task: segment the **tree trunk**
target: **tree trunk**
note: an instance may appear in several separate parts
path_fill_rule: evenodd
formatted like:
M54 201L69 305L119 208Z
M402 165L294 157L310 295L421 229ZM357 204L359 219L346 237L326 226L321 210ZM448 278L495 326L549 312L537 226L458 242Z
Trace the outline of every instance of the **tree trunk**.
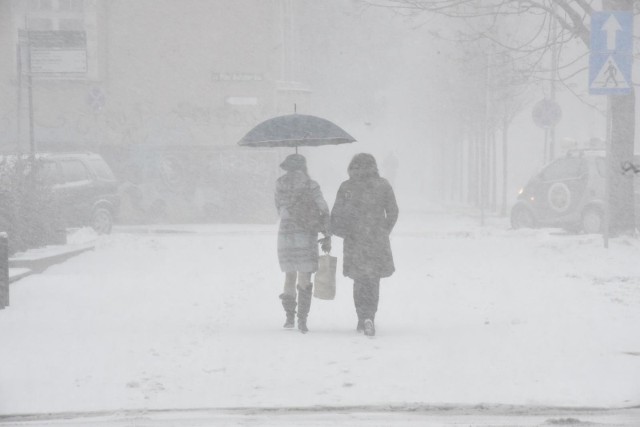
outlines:
M490 192L491 198L491 209L492 213L497 213L497 158L496 135L496 131L492 129L491 133L490 146L490 174L491 188Z
M502 163L503 167L502 188L502 192L501 215L506 217L507 213L507 200L508 178L508 169L509 165L508 158L508 130L509 126L508 121L505 117L503 120L502 137Z

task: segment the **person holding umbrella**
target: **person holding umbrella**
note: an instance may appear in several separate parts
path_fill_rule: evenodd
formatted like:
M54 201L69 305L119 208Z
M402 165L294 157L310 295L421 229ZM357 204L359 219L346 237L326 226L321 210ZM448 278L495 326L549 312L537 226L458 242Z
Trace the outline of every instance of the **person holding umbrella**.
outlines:
M265 148L270 147L288 147L295 148L296 154L289 155L280 166L287 172L277 180L275 197L277 209L281 219L278 237L278 255L281 269L285 274L285 284L281 299L287 316L284 328L293 328L296 305L298 309L298 328L305 334L308 330L306 322L311 303L312 289L310 275L318 269L318 232L323 232L325 236L321 241L323 251L328 252L331 247L329 210L317 183L309 178L304 157L298 154L298 147L310 147L353 143L355 139L336 124L326 119L311 115L293 113L270 118L254 126L237 144L243 147ZM296 203L300 195L311 195L311 203ZM297 209L301 205L311 209ZM316 214L320 207L321 215Z
M348 167L349 179L343 182L339 188L331 214L331 234L344 238L343 251L343 275L354 280L353 296L358 321L356 329L368 336L375 336L375 318L379 301L380 278L391 276L395 270L389 236L397 221L399 212L393 189L387 180L379 176L376 160L370 153L355 154Z
M318 183L309 178L305 157L299 154L290 154L279 166L287 172L276 181L275 203L280 219L277 245L280 268L285 274L284 292L279 296L286 314L285 328L293 328L297 304L298 329L303 333L308 332L307 317L310 310L312 291L311 275L318 269L318 242L322 243L322 250L329 253L331 246L331 239L329 233L330 218L329 209ZM325 238L318 240L318 232L323 232Z

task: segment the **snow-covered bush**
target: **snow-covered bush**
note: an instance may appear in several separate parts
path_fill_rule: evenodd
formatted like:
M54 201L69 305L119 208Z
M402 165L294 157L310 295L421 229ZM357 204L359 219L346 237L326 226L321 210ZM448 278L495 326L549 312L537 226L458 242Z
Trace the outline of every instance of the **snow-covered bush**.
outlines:
M50 188L37 180L37 173L38 161L26 156L6 156L0 158L0 231L8 232L9 254L46 245L55 242L61 228L54 196Z

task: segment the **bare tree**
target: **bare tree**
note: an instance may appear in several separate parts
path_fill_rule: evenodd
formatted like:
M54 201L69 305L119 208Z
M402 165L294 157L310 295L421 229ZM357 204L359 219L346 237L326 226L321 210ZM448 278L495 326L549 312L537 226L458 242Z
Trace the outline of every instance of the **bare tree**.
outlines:
M551 78L583 100L587 90L577 91L568 83L577 75L583 76L587 70L585 58L589 55L591 13L600 9L626 11L640 14L640 3L631 0L442 0L361 0L369 5L392 8L401 13L409 14L431 13L461 20L466 26L466 31L460 33L458 39L462 41L487 40L496 48L507 53L516 64L525 62L528 66L524 75L532 82ZM635 96L632 89L631 95L610 96L612 118L610 142L610 199L611 227L614 232L634 231L635 219L633 195L633 181L621 173L620 165L633 159L635 127ZM528 29L517 34L507 34L500 30L509 21L521 22ZM545 66L548 57L552 57L551 66Z

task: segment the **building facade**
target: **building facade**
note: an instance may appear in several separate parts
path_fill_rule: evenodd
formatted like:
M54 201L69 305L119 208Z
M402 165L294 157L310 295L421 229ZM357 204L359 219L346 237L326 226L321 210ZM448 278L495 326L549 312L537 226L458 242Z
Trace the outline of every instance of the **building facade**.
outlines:
M290 0L236 0L232 2L221 0L141 0L133 2L124 0L1 0L0 53L4 59L0 68L0 121L0 139L4 148L27 150L32 142L39 151L62 145L85 146L133 144L188 145L234 145L254 124L282 112L293 112L294 105L306 102L309 92L293 75L293 36L290 30L293 18Z
M0 0L0 117L0 150L17 152L73 150L98 151L108 160L122 184L124 220L146 221L150 218L176 221L210 219L223 221L273 219L272 193L281 151L239 149L236 142L256 124L275 115L289 113L309 102L310 90L295 78L295 19L292 0L135 0Z

